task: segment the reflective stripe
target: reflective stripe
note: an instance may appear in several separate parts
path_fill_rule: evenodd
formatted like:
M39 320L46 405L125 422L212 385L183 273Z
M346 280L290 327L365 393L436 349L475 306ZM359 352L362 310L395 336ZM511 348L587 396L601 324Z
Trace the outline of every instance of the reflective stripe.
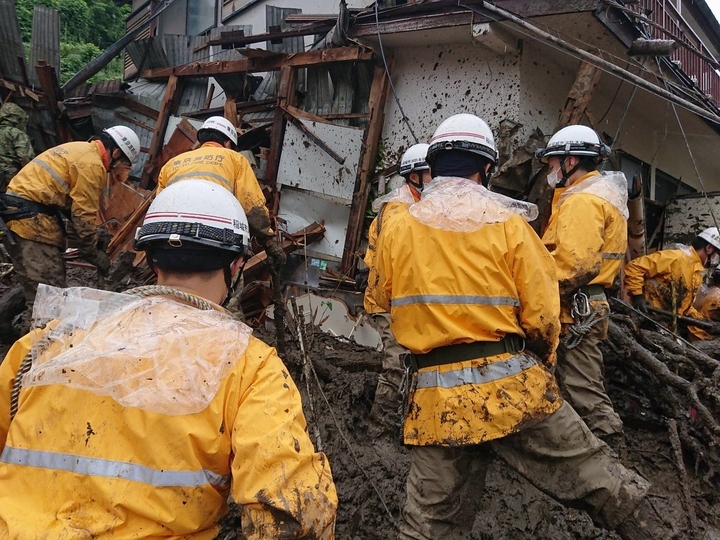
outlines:
M602 253L602 259L607 259L620 260L624 259L625 255L624 251L623 253Z
M52 169L48 164L38 158L34 158L31 162L37 164L47 171L56 182L69 194L70 189L69 185L65 182L63 178L59 176L57 172Z
M185 173L176 176L168 182L168 186L178 181L186 179L195 179L212 178L220 182L226 186L234 195L235 193L234 184L224 177L220 175L211 172L203 171L197 171L193 172Z
M510 297L495 297L467 295L414 295L392 299L392 305L396 307L414 304L451 304L474 305L488 305L495 306L506 305L519 307L520 303L519 299Z
M156 487L200 487L205 485L226 486L230 484L231 475L222 475L203 469L196 471L157 470L138 464L85 457L67 454L16 448L6 446L0 457L0 462L10 464L64 471L91 476L117 478L144 483Z
M525 355L516 355L505 360L479 366L467 367L442 373L435 369L431 371L423 371L418 373L417 389L438 387L447 389L468 384L484 384L518 374L525 370L537 365L533 359Z

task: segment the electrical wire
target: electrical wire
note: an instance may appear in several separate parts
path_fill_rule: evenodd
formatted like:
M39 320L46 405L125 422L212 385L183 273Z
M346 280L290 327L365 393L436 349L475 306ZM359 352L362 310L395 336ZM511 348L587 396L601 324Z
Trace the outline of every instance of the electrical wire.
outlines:
M378 8L378 1L376 1L374 6L376 25L377 33L381 55L383 63L390 85L395 100L402 117L403 122L405 123L413 138L415 145L419 142L403 109L395 89L389 70L384 51L380 30Z

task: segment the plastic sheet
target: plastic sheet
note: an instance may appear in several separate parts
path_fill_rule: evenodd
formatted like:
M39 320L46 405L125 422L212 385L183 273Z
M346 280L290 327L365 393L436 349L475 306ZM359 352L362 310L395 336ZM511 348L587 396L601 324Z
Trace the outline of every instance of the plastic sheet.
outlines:
M568 196L573 194L584 193L595 195L605 200L611 204L619 211L623 218L627 221L629 217L629 211L627 206L628 196L628 184L625 175L620 171L604 171L600 175L596 175L570 187L560 196L558 203L560 206Z
M438 177L424 189L422 200L410 206L409 212L421 222L430 227L458 232L472 232L488 224L504 222L517 214L527 221L532 221L538 217L538 207L531 203L516 200L498 193L492 192L483 186L465 178L449 177Z
M376 214L380 212L381 208L386 204L390 202L399 202L408 204L413 204L415 200L409 187L406 183L401 186L393 190L386 194L375 199L372 204L372 209Z
M246 350L252 330L225 313L213 310L204 311L164 296L153 296L144 298L83 288L58 289L45 286L39 288L33 314L37 321L51 321L40 339L32 346L33 366L23 379L23 387L58 384L112 398L122 405L168 415L194 414L205 409L216 394L224 377L230 372Z

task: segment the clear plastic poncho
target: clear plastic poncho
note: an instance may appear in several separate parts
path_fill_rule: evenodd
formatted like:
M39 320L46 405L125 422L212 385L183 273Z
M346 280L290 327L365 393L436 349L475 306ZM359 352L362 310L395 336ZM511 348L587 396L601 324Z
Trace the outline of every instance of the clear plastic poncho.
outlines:
M464 178L454 177L437 177L424 189L422 199L410 206L409 211L418 221L430 227L457 232L473 232L488 224L504 222L517 214L527 221L532 221L538 217L538 208L534 204L517 200L489 190L480 184Z
M222 312L213 310L202 310L164 296L139 297L85 288L61 289L40 285L32 314L37 323L48 323L46 329L32 345L33 365L23 380L23 387L58 384L112 398L121 405L167 415L181 415L198 413L206 408L217 393L221 382L245 352L252 332L250 328Z
M566 189L559 198L558 205L561 205L570 195L580 193L586 193L598 196L613 205L627 222L629 218L629 211L627 206L628 198L628 185L627 180L623 172L619 171L603 171L599 175L595 175L585 180Z
M372 210L377 214L379 213L384 205L390 202L398 202L408 204L413 204L415 201L411 189L406 183L401 186L393 190L386 194L375 199L372 204Z

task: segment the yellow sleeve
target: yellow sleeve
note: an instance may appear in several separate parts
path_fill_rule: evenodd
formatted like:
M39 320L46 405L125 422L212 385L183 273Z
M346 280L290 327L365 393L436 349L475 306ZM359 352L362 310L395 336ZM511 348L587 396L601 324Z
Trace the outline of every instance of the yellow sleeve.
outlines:
M631 296L634 296L643 294L644 284L645 279L655 277L659 275L666 276L673 275L673 267L677 260L674 250L662 250L648 255L636 258L627 264L625 268L625 285L628 292Z
M533 229L519 217L512 217L506 224L507 245L512 247L508 254L509 263L520 301L520 309L519 318L521 326L525 332L528 349L535 353L548 365L555 364L555 352L559 343L560 327L560 302L554 260Z
M249 212L251 208L260 207L264 208L267 214L266 199L259 183L247 159L241 154L237 153L233 153L234 166L235 170L235 194L245 211Z
M407 216L407 206L398 206L397 211L394 215L397 219L389 219L384 216L382 226L375 245L376 245L374 266L377 276L376 281L376 285L372 290L371 294L377 305L386 312L390 313L391 309L392 289L393 271L392 264L392 260L393 241L394 237L393 230L402 224L404 216ZM405 209L405 213L401 212Z
M555 263L559 285L560 294L567 295L588 284L600 273L602 262L602 249L604 242L605 219L601 199L596 196L582 193L569 196L559 208L555 219L557 223L556 234L556 243L551 253Z
M161 169L158 175L156 189L156 194L160 193L164 189L167 187L168 180L167 175L168 177L168 166L171 162L169 160Z
M72 200L71 213L72 224L80 241L81 255L94 255L97 248L97 216L99 209L99 201L101 192L107 181L107 173L99 158L89 160L79 159L72 162L70 166L70 173L72 180L70 195Z
M253 338L246 352L246 366L238 379L238 403L230 406L232 417L227 419L232 428L232 495L235 502L243 506L242 526L245 537L249 540L299 538L333 539L337 505L337 496L328 461L324 454L315 452L308 435L299 392L275 350Z
M11 392L15 377L21 363L31 346L31 334L27 334L13 345L8 352L0 365L0 452L1 454L5 446L10 423L10 402Z

